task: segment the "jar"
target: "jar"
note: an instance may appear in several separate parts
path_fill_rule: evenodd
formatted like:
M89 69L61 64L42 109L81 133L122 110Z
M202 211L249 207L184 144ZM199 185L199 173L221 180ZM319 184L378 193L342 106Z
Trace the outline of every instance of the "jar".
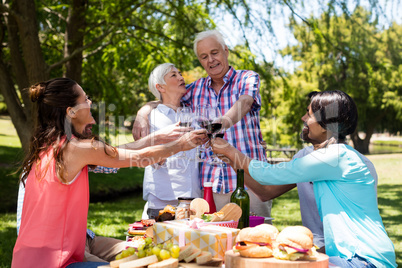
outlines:
M176 207L175 219L179 220L180 219L185 219L190 218L190 205L191 201L195 198L189 197L179 197L178 200L179 202L177 208Z

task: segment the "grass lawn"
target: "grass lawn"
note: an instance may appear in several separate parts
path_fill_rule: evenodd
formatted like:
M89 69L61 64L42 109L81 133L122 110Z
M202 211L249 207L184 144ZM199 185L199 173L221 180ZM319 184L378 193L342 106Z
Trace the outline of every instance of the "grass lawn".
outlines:
M91 197L98 196L100 201L91 203L89 208L88 225L96 234L118 238L125 239L124 233L128 227L128 224L140 219L144 203L141 191L136 194L132 194L106 202L101 202L100 193L115 193L118 197L120 192L141 186L143 170L138 168L121 169L117 174L90 174ZM387 155L372 155L368 156L375 166L379 176L378 197L379 208L386 229L395 246L397 257L397 264L402 267L402 176L402 154L391 154ZM17 199L17 176L4 176L14 170L11 165L20 152L18 139L13 132L13 128L8 128L11 122L6 118L0 118L0 202ZM273 223L280 230L289 225L301 224L297 191L295 189L274 200L272 215L275 219ZM10 267L12 251L16 238L15 205L11 212L0 213L0 267ZM13 200L8 203L15 204Z
M402 267L402 176L401 178L402 170L402 154L393 154L391 155L374 155L368 156L375 166L379 177L378 194L378 201L380 213L382 217L385 228L395 247L398 267Z

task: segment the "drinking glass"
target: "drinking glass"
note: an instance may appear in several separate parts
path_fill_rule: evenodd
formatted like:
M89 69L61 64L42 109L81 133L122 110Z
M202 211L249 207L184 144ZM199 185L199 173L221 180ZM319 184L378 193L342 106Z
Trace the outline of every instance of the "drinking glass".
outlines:
M193 118L194 116L191 108L189 107L179 107L176 113L176 121L179 122L179 126L184 127L190 127L192 124ZM184 158L186 157L186 153L183 151L177 154L178 159L179 158Z
M177 121L181 123L179 125L182 127L190 127L192 123L193 119L193 113L191 108L189 107L179 107L176 116Z
M199 105L196 107L195 114L195 118L194 123L195 127L200 128L204 128L206 129L210 122L209 123L209 118L208 114L211 107L210 105ZM207 160L201 158L201 156L202 152L206 153L206 149L205 144L204 144L197 147L196 157L199 162L203 162Z
M222 128L222 116L219 107L213 107L210 105L203 105L197 106L196 113L196 122L198 126L207 130L207 134L210 139L215 138L217 134L221 137L222 133L221 134ZM209 164L214 165L220 165L223 163L216 155L212 154L210 159L208 161Z
M208 132L209 132L208 136L211 140L217 137L223 138L222 119L222 115L220 110L219 107L212 107L210 110L209 114L209 118L211 122L207 131ZM215 165L221 165L223 164L222 159L218 158L216 154L212 152L211 159L208 164Z

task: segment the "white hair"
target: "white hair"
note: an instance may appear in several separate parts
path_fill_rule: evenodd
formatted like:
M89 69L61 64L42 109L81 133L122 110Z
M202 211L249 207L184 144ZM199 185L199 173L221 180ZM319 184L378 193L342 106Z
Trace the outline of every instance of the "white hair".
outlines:
M193 48L196 55L198 58L197 47L198 42L210 37L214 37L221 45L224 50L225 50L226 46L224 39L221 33L217 30L206 30L208 31L204 31L197 34L195 39L194 42Z
M161 100L161 94L159 91L156 87L157 84L163 85L167 84L166 83L164 79L165 75L169 73L175 66L174 64L170 63L164 63L159 65L151 72L151 73L148 80L148 87L152 94L159 100Z

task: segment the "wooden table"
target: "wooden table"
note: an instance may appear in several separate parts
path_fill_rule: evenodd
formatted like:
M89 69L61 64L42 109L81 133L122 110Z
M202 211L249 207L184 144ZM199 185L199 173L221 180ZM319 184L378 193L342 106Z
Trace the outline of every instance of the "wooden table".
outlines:
M277 163L290 161L296 153L297 151L297 149L289 148L270 148L266 149L267 153L268 163L273 164L277 164ZM281 152L288 158L273 158L272 156L272 152Z
M329 258L326 254L319 253L316 261L289 261L276 259L272 257L268 258L249 258L241 257L239 253L235 253L231 250L225 253L225 268L328 268L329 262Z

